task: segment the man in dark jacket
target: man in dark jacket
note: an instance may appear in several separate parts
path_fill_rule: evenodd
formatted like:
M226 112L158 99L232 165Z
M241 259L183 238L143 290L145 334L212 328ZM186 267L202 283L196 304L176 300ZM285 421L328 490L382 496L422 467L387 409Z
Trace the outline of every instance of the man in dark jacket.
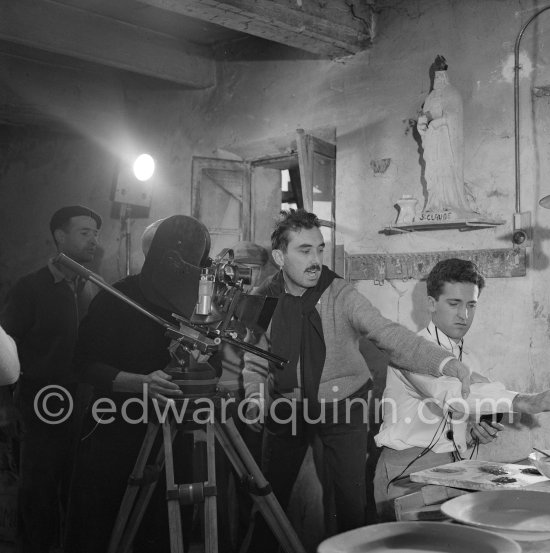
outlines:
M72 367L72 363L79 321L85 314L92 295L91 287L70 271L50 260L46 266L20 279L11 291L0 315L0 323L8 334L16 341L21 364L21 375L15 392L15 403L22 419L22 432L20 444L20 472L18 502L18 547L25 553L46 553L55 542L59 532L59 514L63 512L73 449L74 421L71 413L76 390ZM64 207L55 212L50 221L50 229L58 251L80 263L92 262L98 243L98 235L102 220L98 214L86 207L77 205Z

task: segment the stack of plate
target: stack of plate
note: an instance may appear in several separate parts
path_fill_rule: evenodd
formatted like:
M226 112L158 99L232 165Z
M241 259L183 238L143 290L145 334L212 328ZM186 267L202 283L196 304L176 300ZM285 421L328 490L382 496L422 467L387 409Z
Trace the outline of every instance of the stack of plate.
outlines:
M466 525L493 532L519 541L534 541L550 539L550 494L545 492L522 490L493 490L467 494L452 499L441 505L441 511L450 518Z
M416 522L396 522L379 524L360 528L334 536L321 543L318 548L318 553L422 553L521 553L521 547L511 539L483 530L448 523L436 522L414 521Z

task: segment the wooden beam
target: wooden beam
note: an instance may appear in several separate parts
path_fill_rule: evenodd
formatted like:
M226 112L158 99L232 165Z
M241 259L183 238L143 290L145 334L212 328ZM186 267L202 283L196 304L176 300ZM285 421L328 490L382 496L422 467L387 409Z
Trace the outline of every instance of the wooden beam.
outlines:
M45 0L0 0L0 39L128 71L177 83L192 88L202 89L215 85L215 63L208 48L184 43L169 36L72 7Z
M329 0L321 3L308 0L139 0L141 3L213 23L229 28L332 58L345 56L356 53L369 45L371 38L370 32L371 20L357 16L346 0Z

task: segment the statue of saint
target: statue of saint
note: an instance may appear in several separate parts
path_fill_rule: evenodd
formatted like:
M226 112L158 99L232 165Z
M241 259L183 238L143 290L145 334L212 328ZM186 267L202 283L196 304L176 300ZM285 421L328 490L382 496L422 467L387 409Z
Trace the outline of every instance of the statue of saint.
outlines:
M425 100L417 125L417 129L422 139L423 156L425 163L425 177L427 188L427 199L424 212L452 211L461 216L473 213L465 197L463 173L463 106L462 99L457 89L450 84L447 72L447 64L444 56L437 56L434 65L435 72L433 88Z

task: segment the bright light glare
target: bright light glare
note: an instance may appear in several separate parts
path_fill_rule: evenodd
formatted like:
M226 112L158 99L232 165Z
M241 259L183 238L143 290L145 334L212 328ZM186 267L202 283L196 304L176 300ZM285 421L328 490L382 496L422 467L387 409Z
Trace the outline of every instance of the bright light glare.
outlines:
M155 162L152 156L148 154L141 154L135 161L133 165L133 171L136 178L141 181L145 181L149 180L152 176L155 170Z

